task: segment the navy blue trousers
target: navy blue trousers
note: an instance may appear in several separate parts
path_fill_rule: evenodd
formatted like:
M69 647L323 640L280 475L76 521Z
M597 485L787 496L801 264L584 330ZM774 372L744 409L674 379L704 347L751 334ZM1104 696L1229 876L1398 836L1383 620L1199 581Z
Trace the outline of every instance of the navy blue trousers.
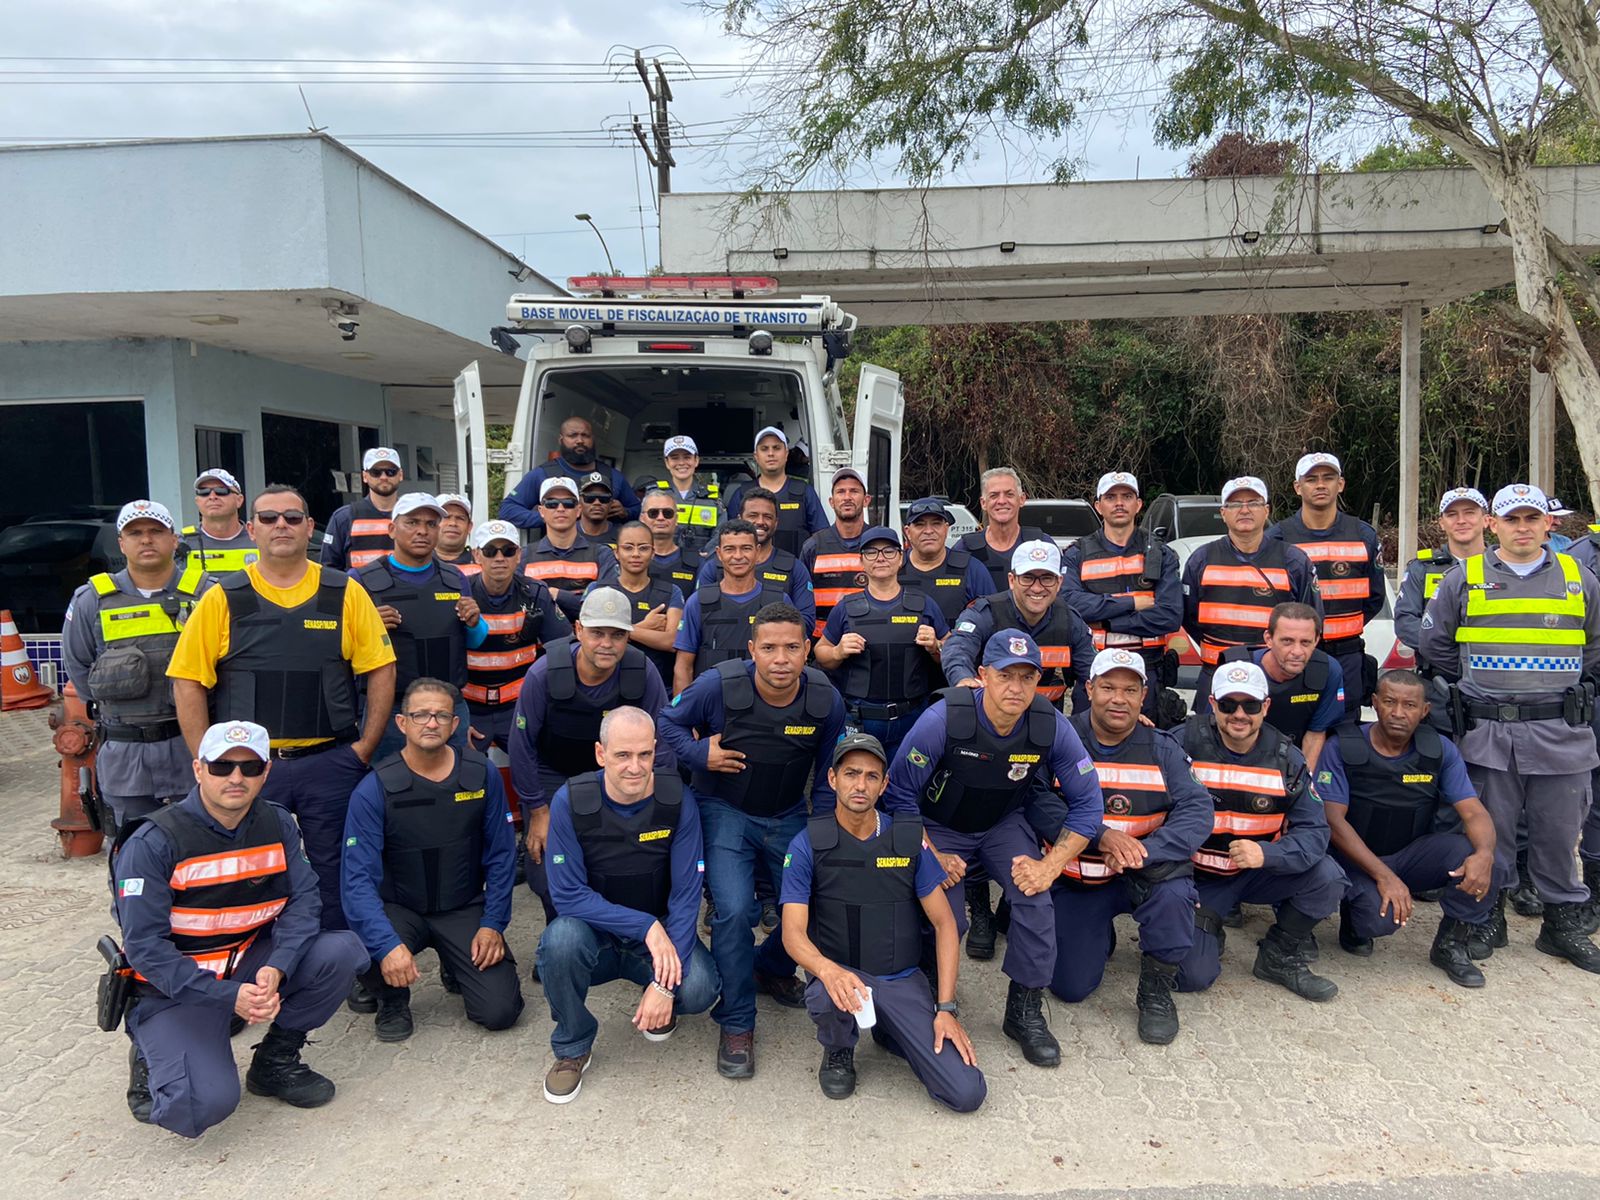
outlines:
M1497 888L1492 886L1482 899L1473 898L1456 886L1459 880L1449 876L1472 852L1471 842L1463 834L1435 833L1423 836L1393 854L1381 857L1383 861L1413 893L1443 888L1439 903L1445 916L1471 924L1485 923L1496 897ZM1333 850L1332 855L1344 869L1349 880L1344 899L1348 905L1352 931L1360 938L1383 937L1399 930L1392 914L1380 915L1381 901L1375 881L1368 874Z
M345 821L350 795L369 770L349 745L341 745L309 756L273 761L261 798L282 805L296 817L307 859L318 877L321 906L321 925L324 930L348 929L343 912L340 888L340 869Z
M1246 869L1225 877L1197 871L1195 881L1199 907L1220 917L1242 903L1267 904L1276 907L1287 904L1312 920L1322 920L1336 911L1348 884L1343 870L1332 858L1325 856L1305 871L1294 873L1270 873L1263 869ZM1197 925L1192 948L1180 966L1177 983L1178 991L1199 991L1208 988L1220 974L1221 937Z
M1131 876L1118 876L1103 884L1085 885L1063 882L1052 888L1057 951L1050 991L1065 1001L1077 1003L1092 994L1101 984L1106 966L1116 946L1115 916L1131 912L1138 926L1140 950L1167 964L1182 963L1194 943L1197 894L1192 876L1184 875L1145 885Z

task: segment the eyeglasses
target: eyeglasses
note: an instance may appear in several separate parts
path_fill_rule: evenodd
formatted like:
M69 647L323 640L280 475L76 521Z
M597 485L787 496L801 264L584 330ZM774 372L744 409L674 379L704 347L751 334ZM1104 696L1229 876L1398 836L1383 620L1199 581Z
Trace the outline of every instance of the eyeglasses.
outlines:
M653 519L664 519L676 516L676 509L672 508L658 508L656 509L647 509L643 511L643 516Z
M1043 591L1059 585L1061 581L1058 575L1047 573L1029 573L1018 577L1026 590L1032 590Z
M220 497L233 494L231 489L225 486L219 486L208 488L196 488L194 493L197 498L210 497Z
M1230 500L1221 505L1222 510L1235 510L1267 508L1267 503L1261 500L1235 501Z
M365 473L376 477L387 478L397 477L400 473L399 468L390 466L388 467L374 467Z
M434 725L444 725L454 719L456 714L452 711L419 711L405 713L406 718L412 723L425 726Z
M860 550L860 556L863 560L880 561L899 556L903 552L899 547L887 546L879 546Z
M1247 715L1253 716L1261 713L1263 706L1263 701L1256 699L1242 699L1234 697L1214 698L1213 703L1217 710L1225 715L1232 715L1242 709Z
M541 507L549 510L562 509L571 510L577 507L578 501L574 499L547 499L540 502Z
M602 493L585 493L582 497L583 503L609 503L612 498L612 494L608 492Z
M306 521L307 515L304 511L296 510L284 511L286 512L266 511L257 511L254 515L254 520L265 525L275 525L280 519L286 524L292 527L300 525Z
M498 546L494 545L486 546L480 549L480 553L486 558L495 558L499 557L512 558L517 556L519 552L519 547L503 544Z
M224 760L208 761L204 764L208 774L217 778L226 778L231 776L236 769L246 778L257 778L266 770L267 763L261 759L252 758L245 760Z

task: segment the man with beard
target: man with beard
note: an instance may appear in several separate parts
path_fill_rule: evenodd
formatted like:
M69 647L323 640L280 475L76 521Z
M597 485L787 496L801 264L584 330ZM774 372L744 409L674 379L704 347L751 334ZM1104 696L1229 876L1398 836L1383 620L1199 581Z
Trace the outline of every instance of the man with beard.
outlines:
M1314 769L1329 732L1345 718L1343 671L1338 661L1317 648L1321 632L1321 617L1311 606L1290 601L1273 607L1267 628L1267 646L1255 650L1237 646L1223 653L1221 662L1252 661L1261 666L1268 680L1271 705L1267 720L1302 751L1309 769Z
M820 636L831 610L848 596L860 592L866 584L859 549L864 530L867 495L865 478L853 468L844 467L834 473L830 488L830 500L836 519L833 525L814 534L802 548L800 559L811 575L817 616L812 636Z
M341 507L333 513L323 537L320 559L322 565L348 572L380 558L392 549L391 520L404 476L398 452L391 448L379 447L367 451L363 457L362 479L367 489L367 495L353 504Z
M728 516L741 516L744 493L756 486L773 493L777 500L778 523L772 539L777 547L796 555L811 534L827 527L827 515L814 489L806 480L788 476L789 443L787 436L778 426L767 426L757 432L753 455L759 474L754 482L735 489L728 499Z
M612 500L607 504L605 515L614 520L637 519L640 509L639 498L618 469L598 465L595 456L595 438L592 422L581 416L571 416L562 422L559 433L559 452L554 458L533 468L502 501L498 515L523 529L537 530L543 527L546 520L540 508L542 482L548 478L563 477L573 480L579 479L596 470L609 477Z

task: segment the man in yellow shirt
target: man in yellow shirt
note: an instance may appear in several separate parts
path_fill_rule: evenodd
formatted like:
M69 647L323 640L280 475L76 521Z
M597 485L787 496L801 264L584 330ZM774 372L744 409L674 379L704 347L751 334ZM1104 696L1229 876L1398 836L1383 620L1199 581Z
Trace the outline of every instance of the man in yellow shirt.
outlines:
M306 551L314 528L303 498L293 487L272 484L254 498L249 527L261 557L200 598L189 617L168 665L180 727L192 751L213 721L251 721L267 727L273 764L262 798L288 808L298 819L305 852L319 879L322 929L347 928L340 901L340 856L348 797L362 778L393 710L396 657L374 603L359 583L341 571L309 561ZM365 686L364 714L356 678Z

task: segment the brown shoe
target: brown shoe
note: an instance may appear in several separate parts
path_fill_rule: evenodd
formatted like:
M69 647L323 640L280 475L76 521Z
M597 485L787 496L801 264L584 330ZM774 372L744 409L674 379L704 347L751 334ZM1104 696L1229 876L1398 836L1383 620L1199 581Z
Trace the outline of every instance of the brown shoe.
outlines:
M756 991L770 996L783 1006L791 1008L805 1008L805 985L796 974L785 976L770 975L757 971L754 976Z
M554 1104L565 1104L575 1099L581 1089L583 1076L593 1059L593 1050L578 1058L565 1058L557 1059L546 1075L543 1086L544 1099Z
M753 1031L731 1032L724 1030L720 1033L717 1060L717 1070L721 1076L731 1079L751 1078L754 1072L754 1044Z

